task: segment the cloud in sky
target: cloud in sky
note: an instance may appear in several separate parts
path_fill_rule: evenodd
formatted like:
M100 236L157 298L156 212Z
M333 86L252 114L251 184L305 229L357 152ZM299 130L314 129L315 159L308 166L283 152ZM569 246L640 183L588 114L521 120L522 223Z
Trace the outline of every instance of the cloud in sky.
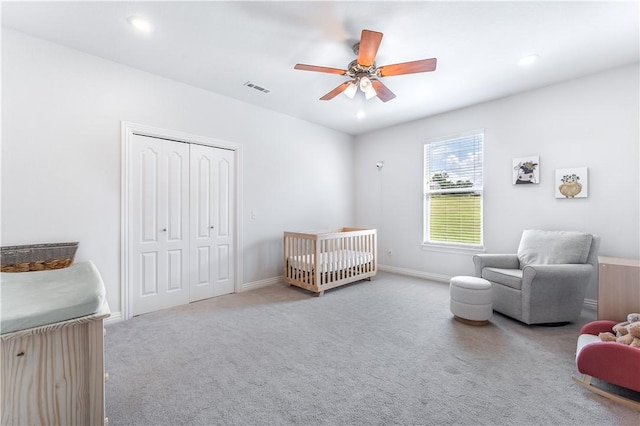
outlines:
M463 181L467 180L472 182L477 186L482 186L482 139L471 136L461 138L451 141L434 142L425 146L428 161L427 180L436 173L446 172L452 182Z

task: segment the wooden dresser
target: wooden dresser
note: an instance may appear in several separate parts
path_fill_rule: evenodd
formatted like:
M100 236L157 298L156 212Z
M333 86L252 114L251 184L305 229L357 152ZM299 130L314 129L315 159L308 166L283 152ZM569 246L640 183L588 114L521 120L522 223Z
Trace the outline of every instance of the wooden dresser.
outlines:
M77 318L0 335L1 377L1 425L102 425L106 424L105 413L104 390L105 375L104 368L104 319L111 314L106 301L97 313Z
M605 257L599 257L598 315L598 319L606 319L620 322L626 321L628 313L640 313L640 260Z

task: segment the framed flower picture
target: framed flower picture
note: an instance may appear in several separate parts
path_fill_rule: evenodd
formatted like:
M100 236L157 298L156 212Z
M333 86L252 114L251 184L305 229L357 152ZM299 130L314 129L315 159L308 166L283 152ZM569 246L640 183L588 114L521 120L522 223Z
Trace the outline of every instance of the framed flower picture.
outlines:
M538 184L540 181L539 160L539 156L531 156L529 157L515 158L512 160L513 172L513 184Z
M586 198L588 195L588 171L587 167L579 167L577 168L557 169L555 173L555 192L556 198Z

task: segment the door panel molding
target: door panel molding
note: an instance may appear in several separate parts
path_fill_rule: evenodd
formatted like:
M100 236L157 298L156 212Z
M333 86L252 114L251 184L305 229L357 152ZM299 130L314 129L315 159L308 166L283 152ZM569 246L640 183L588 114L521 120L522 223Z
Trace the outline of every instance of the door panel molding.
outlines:
M242 233L241 219L243 215L242 202L242 162L243 154L242 145L238 143L135 123L122 121L121 126L121 257L120 294L122 319L126 320L132 318L131 294L133 290L131 280L133 250L130 241L132 226L130 215L133 201L133 195L131 189L134 159L130 158L132 141L135 135L145 136L192 144L208 146L233 151L233 163L228 169L233 171L233 175L227 178L235 180L233 193L228 195L229 201L233 203L232 211L234 216L230 221L234 226L231 233L232 237L231 245L233 252L229 254L234 258L230 274L234 281L225 289L235 292L242 291L242 270L243 266ZM215 234L219 231L214 229Z

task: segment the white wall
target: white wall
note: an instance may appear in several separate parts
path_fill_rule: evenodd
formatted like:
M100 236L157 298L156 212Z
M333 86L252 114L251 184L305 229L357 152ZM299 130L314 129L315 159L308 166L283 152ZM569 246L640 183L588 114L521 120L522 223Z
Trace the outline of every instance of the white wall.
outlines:
M12 31L2 29L2 144L1 245L7 245L80 240L77 260L93 259L103 275L112 312L120 312L120 122L126 121L241 143L244 151L243 200L243 284L281 276L281 238L283 230L324 229L347 225L369 226L379 228L380 263L407 273L414 271L437 278L472 273L471 254L422 250L422 152L424 140L480 128L485 128L485 243L487 253L514 251L523 228L571 229L597 233L603 237L601 255L639 258L639 134L638 66L627 67L356 137L355 150L351 136L140 71ZM555 200L552 182L555 168L589 166L589 199ZM515 187L511 182L511 158L540 154L541 185ZM374 166L379 159L385 162L381 172ZM591 288L586 297L596 299L595 288Z
M108 299L112 312L120 312L120 232L121 120L243 144L243 230L243 283L253 283L282 275L282 234L283 230L328 229L354 225L353 140L351 136L114 63L10 30L2 29L2 245L10 245L70 241L80 241L76 260L91 259L98 266L106 285Z
M484 236L486 253L515 252L522 230L527 228L576 230L598 234L602 237L600 255L636 258L640 256L639 89L639 66L634 65L401 125L356 137L356 221L358 225L376 227L379 232L380 264L441 278L473 273L472 253L424 250L421 246L423 211L422 203L423 145L425 140L477 129L485 129L485 161ZM554 195L555 169L588 166L589 193L586 199L556 199ZM512 158L540 155L540 185L512 185ZM594 281L587 292L587 299L597 299L597 288ZM380 160L384 161L383 169L378 171L374 165Z

